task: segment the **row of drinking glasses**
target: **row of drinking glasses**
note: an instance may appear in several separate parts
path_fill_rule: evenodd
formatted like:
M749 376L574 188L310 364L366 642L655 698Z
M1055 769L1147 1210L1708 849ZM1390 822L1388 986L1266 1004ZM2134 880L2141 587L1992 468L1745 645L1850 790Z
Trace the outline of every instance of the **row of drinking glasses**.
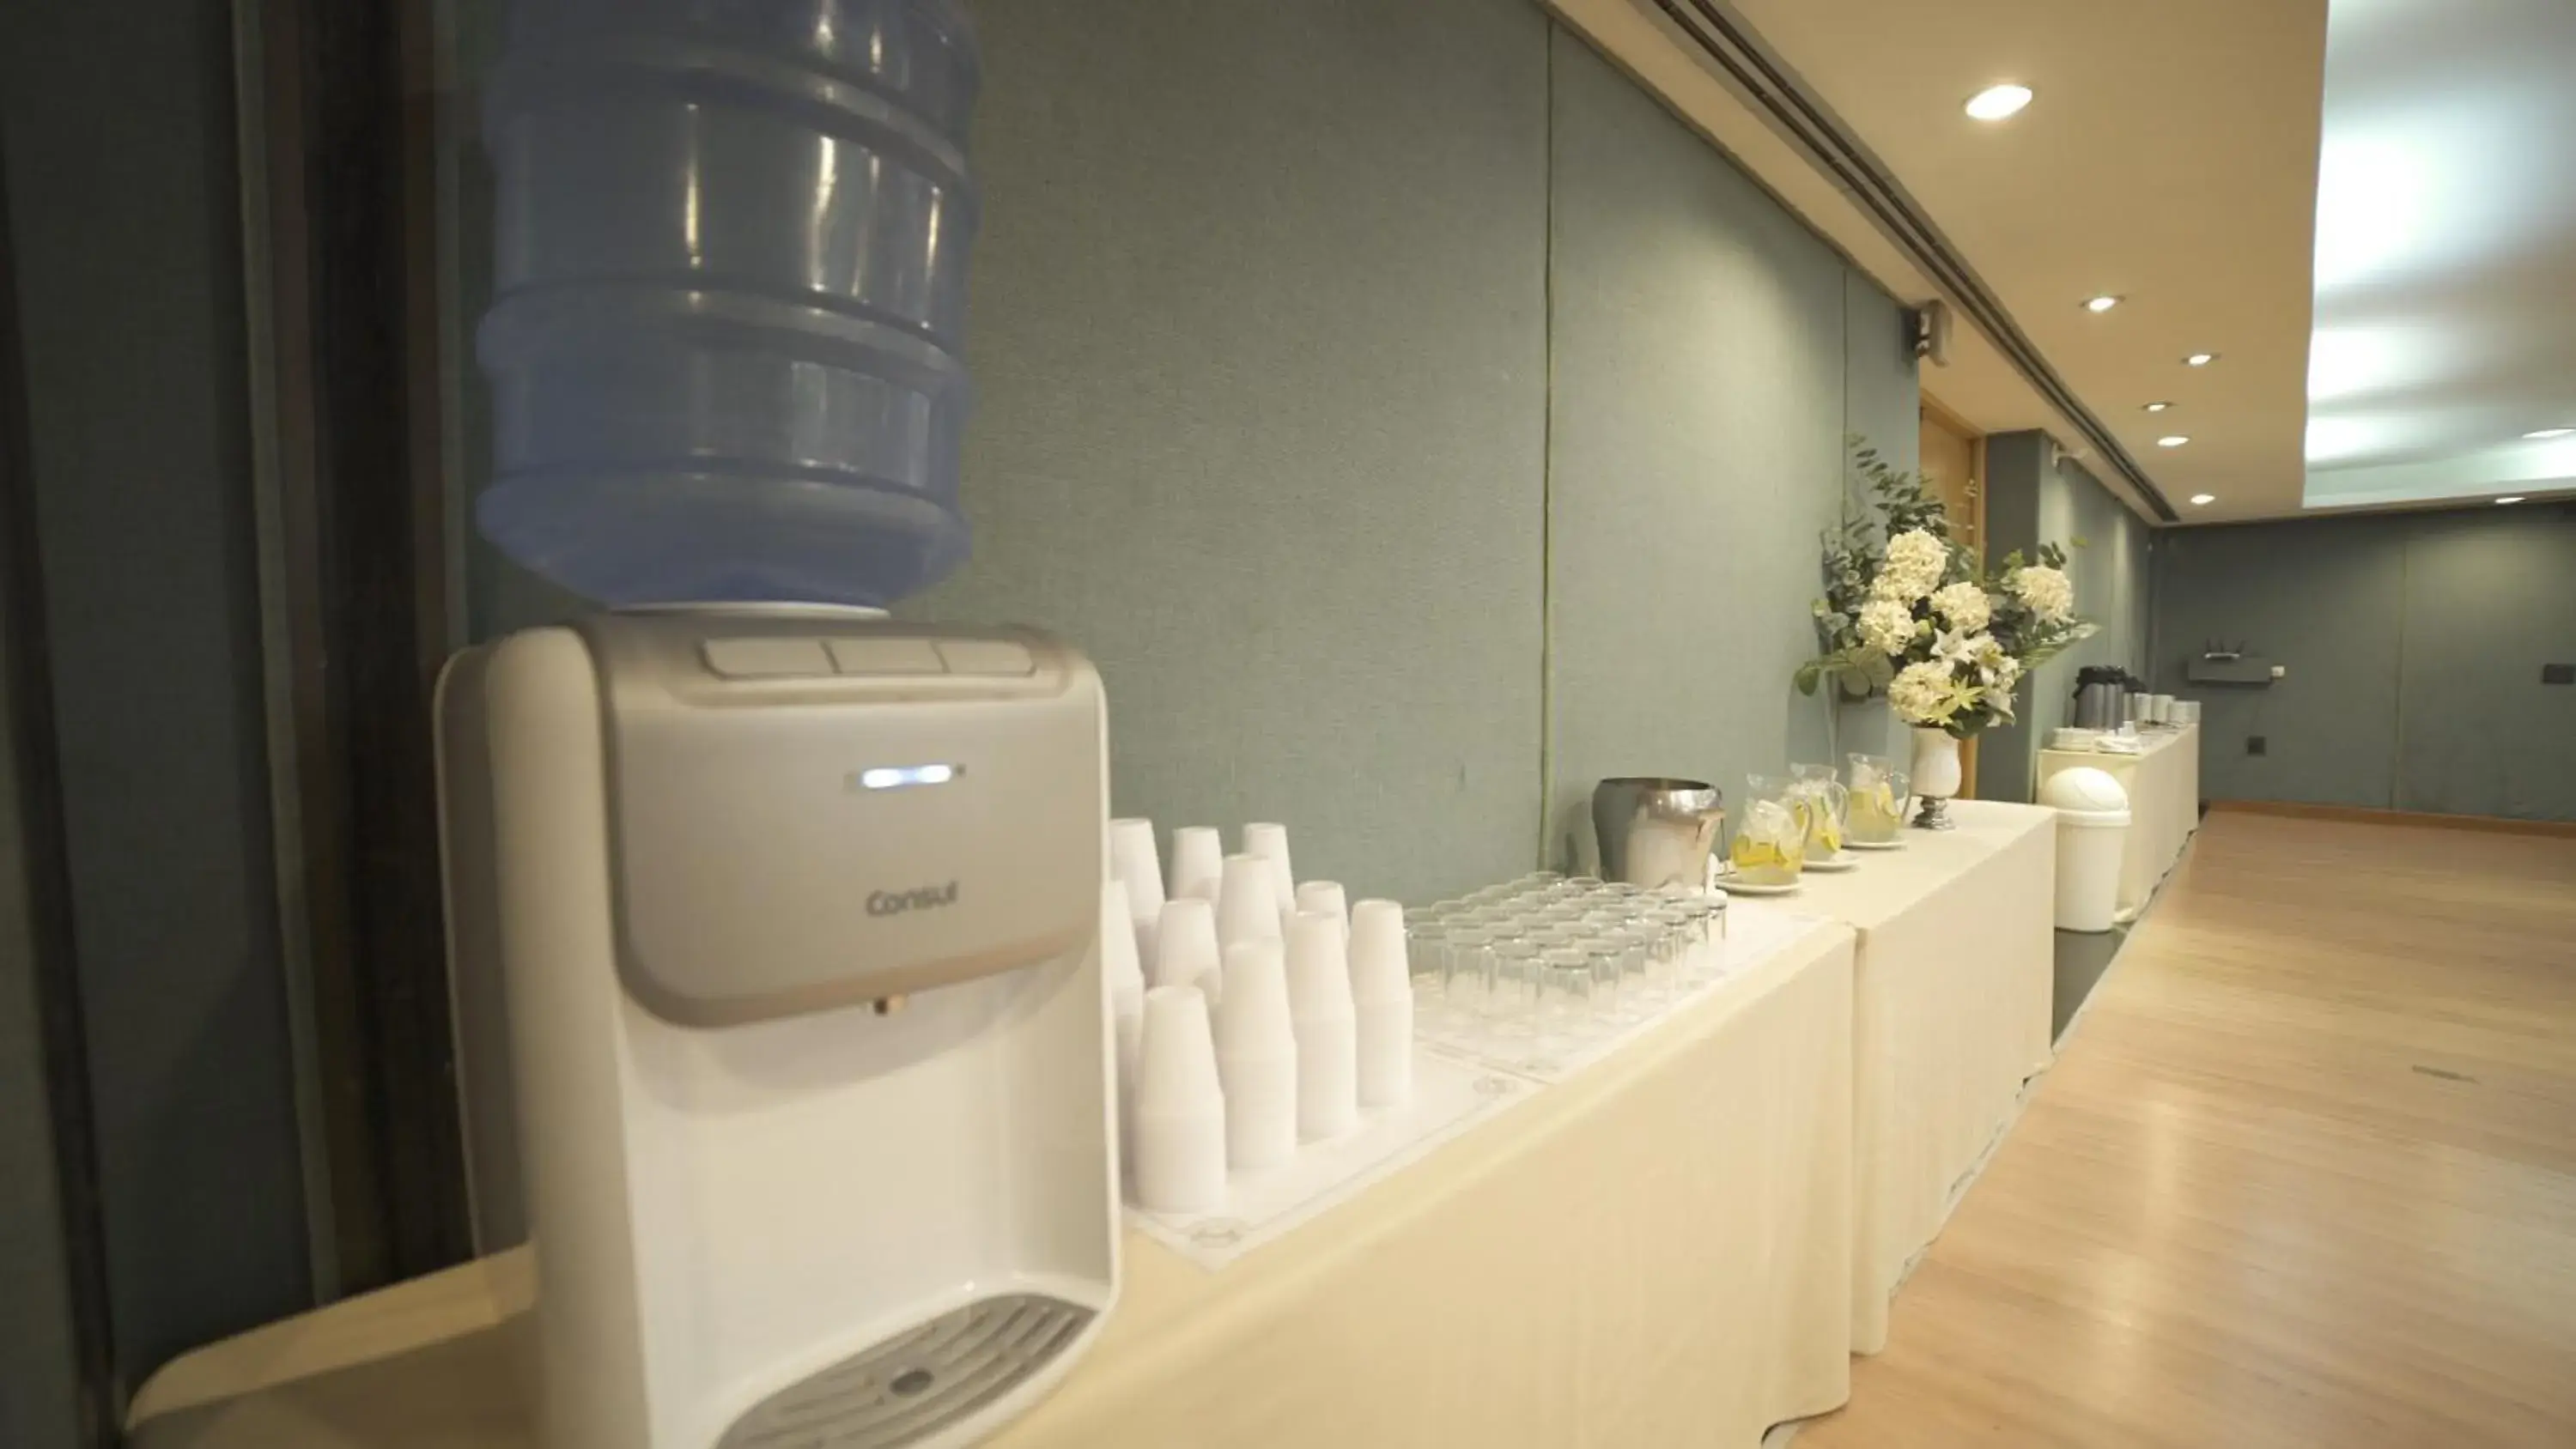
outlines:
M1406 912L1418 1008L1436 1019L1461 1017L1509 1031L1643 1018L1695 983L1693 972L1706 969L1705 954L1694 949L1724 933L1724 899L1665 894L1591 878L1541 872Z

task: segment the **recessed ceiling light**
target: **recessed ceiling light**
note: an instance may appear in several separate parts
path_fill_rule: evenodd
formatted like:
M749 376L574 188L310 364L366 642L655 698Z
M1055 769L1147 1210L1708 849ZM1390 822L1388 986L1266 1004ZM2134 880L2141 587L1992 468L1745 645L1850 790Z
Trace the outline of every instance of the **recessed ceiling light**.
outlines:
M1966 101L1964 109L1970 117L1983 121L1998 121L2017 114L2031 102L2033 94L2030 88L2017 84L2006 83L1993 86L1979 92Z
M2522 436L2528 440L2547 440L2576 435L2576 427L2550 427L2527 432Z
M2184 360L2188 366L2197 367L2206 366L2217 360L2217 353L2200 352L2188 355Z
M2524 495L2509 495L2500 497L2493 501L2498 505L2508 505L2522 503L2525 499Z
M2188 444L2191 440L2187 435L2166 435L2156 440L2158 446L2165 448L2176 448Z
M2160 413L2169 409L2174 405L2168 401L2153 401L2144 405L2144 410L2150 413Z
M2205 506L2216 501L2216 495L2205 493L2192 495L2189 501L2196 506Z
M2111 310L2123 300L2120 296L2108 294L2094 296L2082 304L2087 311L2098 314Z

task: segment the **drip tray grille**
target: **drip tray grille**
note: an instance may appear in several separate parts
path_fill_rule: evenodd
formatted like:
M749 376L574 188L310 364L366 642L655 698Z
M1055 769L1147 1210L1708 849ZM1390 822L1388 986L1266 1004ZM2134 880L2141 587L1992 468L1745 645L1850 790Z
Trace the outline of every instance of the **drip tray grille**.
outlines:
M1020 1384L1072 1344L1094 1315L1091 1310L1045 1296L1021 1294L986 1299L933 1319L771 1395L742 1417L722 1438L718 1449L895 1449L918 1442L982 1408Z

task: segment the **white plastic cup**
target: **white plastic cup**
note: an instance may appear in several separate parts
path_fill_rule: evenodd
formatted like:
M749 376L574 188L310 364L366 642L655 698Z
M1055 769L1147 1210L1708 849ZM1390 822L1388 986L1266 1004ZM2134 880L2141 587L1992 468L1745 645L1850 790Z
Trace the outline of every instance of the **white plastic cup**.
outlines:
M1293 921L1287 945L1288 994L1297 1054L1298 1130L1304 1141L1324 1140L1351 1131L1358 1121L1356 1021L1351 979L1340 917L1324 912L1300 912Z
M1221 945L1261 939L1278 940L1283 936L1280 906L1275 890L1275 878L1270 862L1258 856L1241 854L1225 858L1217 900L1216 931Z
M1226 1110L1205 998L1192 987L1156 987L1145 996L1134 1107L1134 1184L1138 1202L1149 1211L1202 1214L1223 1208L1226 1192Z
M1293 1158L1299 1137L1299 1050L1294 1034L1282 945L1275 940L1257 939L1231 944L1225 952L1226 1003L1218 1017L1215 1036L1217 1065L1225 1088L1226 1159L1236 1170L1277 1166Z
M1109 838L1112 879L1120 883L1126 898L1126 914L1131 921L1141 958L1150 960L1153 954L1153 936L1166 895L1152 821L1139 818L1112 819Z
M1220 834L1214 827L1180 827L1174 831L1171 871L1168 880L1168 898L1190 896L1215 901L1222 872L1223 851Z
M1222 1005L1223 985L1220 973L1221 960L1213 906L1207 900L1193 896L1181 896L1165 901L1157 931L1157 949L1151 981L1153 987L1194 986L1206 993L1212 1007Z
M1392 900L1365 900L1352 907L1350 969L1356 1024L1358 1100L1362 1107L1375 1110L1408 1106L1413 1096L1414 1003L1402 907Z
M1245 824L1242 831L1244 852L1259 856L1272 863L1272 881L1276 898L1284 907L1294 902L1296 895L1296 880L1291 863L1286 826L1273 821Z
M1345 889L1340 883L1329 881L1309 881L1298 884L1293 907L1298 911L1320 911L1330 913L1342 922L1343 935L1347 943L1349 932L1349 909Z

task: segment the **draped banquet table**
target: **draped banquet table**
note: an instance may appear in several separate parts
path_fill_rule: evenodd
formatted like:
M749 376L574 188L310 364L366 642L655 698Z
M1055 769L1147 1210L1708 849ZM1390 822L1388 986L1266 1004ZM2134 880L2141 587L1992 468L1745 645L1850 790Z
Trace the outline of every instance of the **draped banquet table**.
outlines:
M1204 1270L1137 1229L1126 1233L1122 1295L1101 1338L1053 1395L989 1442L1003 1449L1399 1449L1703 1444L1754 1447L1769 1425L1840 1406L1850 1386L1854 1170L1884 1172L1853 1147L1854 1052L1873 1028L1854 1029L1855 936L1821 919L1600 1061L1540 1090L1219 1271ZM128 1420L136 1449L534 1449L508 1347L528 1277L524 1252L474 1262L230 1339L175 1361L143 1389ZM1929 844L1869 868L1885 884L1943 853ZM1888 994L1877 1010L1910 1014L1945 991ZM1900 976L1935 966L1882 946L1881 970Z
M2052 1059L2054 812L2037 806L1955 800L1949 810L1959 828L1941 833L1906 828L1901 850L1852 853L1857 867L1837 874L1809 870L1795 895L1739 902L1740 911L1786 910L1824 915L1851 925L1859 934L1854 993L1854 1203L1852 1348L1874 1354L1885 1345L1890 1299L1914 1259L1939 1231L1958 1195L2017 1113L2024 1085Z
M2142 751L2133 757L2094 751L2043 750L2039 753L2038 782L2043 788L2050 777L2067 768L2086 767L2104 770L2119 781L2130 797L2132 821L2123 849L2117 920L2134 920L2179 858L2199 822L2200 727L2196 724L2169 730L2153 728L2142 733Z

